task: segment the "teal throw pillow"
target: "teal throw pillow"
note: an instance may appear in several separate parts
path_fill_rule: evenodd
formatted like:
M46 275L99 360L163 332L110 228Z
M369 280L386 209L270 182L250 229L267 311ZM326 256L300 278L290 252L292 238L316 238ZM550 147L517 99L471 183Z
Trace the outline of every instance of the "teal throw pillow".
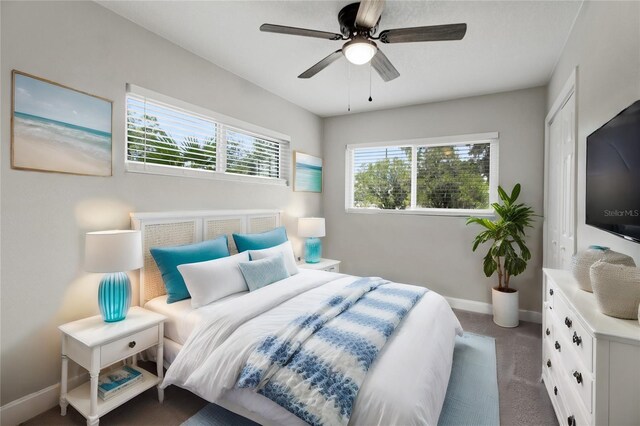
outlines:
M279 255L263 259L247 262L242 262L238 264L243 275L246 283L251 292L268 285L286 278L290 276L287 270L282 253L277 254Z
M282 226L269 231L261 233L247 234L238 234L234 233L233 236L238 252L243 252L247 250L261 250L276 246L285 242L288 240L285 228Z
M167 303L173 303L191 297L182 276L176 267L183 264L202 262L229 256L228 242L226 234L213 240L209 240L198 243L187 245L167 247L159 247L151 248L150 251L161 273L165 286L168 297Z

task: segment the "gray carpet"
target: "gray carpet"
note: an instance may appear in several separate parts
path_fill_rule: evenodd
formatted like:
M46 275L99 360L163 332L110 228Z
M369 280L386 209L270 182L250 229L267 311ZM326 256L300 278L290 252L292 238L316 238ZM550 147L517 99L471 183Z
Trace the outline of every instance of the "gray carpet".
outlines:
M550 400L543 384L540 380L542 361L541 324L520 321L519 328L502 328L493 323L492 316L459 310L454 310L464 329L468 331L496 338L496 346L498 373L498 382L500 397L500 419L502 425L558 425L557 420Z
M519 327L514 329L500 328L493 323L491 316L464 311L454 310L465 330L475 333L490 336L496 338L496 350L498 370L498 382L500 397L500 423L507 426L526 425L558 425L551 403L542 383L539 380L541 372L541 325L532 323L521 322ZM187 391L171 385L165 392L165 402L159 405L155 390L149 390L99 419L102 425L160 425L175 426L181 424L205 406L208 402ZM37 416L25 423L27 425L86 425L86 420L70 406L66 417L61 417L58 406ZM149 370L154 371L155 365L148 365Z

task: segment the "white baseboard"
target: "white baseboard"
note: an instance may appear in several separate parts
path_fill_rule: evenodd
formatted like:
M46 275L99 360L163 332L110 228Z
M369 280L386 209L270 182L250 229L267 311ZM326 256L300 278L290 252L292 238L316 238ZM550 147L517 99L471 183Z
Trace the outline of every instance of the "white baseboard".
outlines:
M24 422L54 407L59 404L60 390L60 383L55 384L6 404L0 408L0 424L3 426L14 426ZM72 389L86 381L88 376L86 373L69 379L68 384L69 389Z
M444 297L452 308L486 314L492 314L493 312L492 305L488 303L470 300L448 297ZM520 309L519 312L519 318L521 321L525 321L537 323L542 323L542 314L539 312Z

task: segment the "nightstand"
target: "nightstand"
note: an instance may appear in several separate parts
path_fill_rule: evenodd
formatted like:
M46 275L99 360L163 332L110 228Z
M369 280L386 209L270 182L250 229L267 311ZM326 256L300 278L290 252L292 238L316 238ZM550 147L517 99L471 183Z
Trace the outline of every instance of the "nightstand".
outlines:
M303 261L300 262L296 265L300 268L305 269L322 270L330 272L334 272L339 273L339 266L341 261L337 260L329 259L322 258L319 263L307 263Z
M97 426L100 417L148 389L157 385L159 402L163 403L164 391L159 387L163 377L163 323L167 317L138 307L131 307L124 321L105 323L100 315L64 324L59 327L62 334L62 374L60 399L61 415L66 415L67 407L69 403L87 419L87 426ZM157 376L138 367L144 378L105 401L98 397L98 381L100 370L123 360L131 365L136 366L136 354L157 345ZM68 359L72 360L90 372L90 380L67 393L67 381Z

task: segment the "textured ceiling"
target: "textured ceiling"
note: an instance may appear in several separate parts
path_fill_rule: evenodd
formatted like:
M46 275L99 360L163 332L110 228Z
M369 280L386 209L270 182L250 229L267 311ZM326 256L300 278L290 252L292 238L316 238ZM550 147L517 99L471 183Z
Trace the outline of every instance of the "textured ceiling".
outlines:
M320 116L346 115L349 91L352 113L512 90L546 84L561 52L582 2L576 1L388 1L378 29L466 22L469 26L463 41L456 41L379 45L402 75L395 80L385 83L374 73L372 79L373 102L369 102L369 66L348 66L346 59L342 58L309 80L298 79L297 75L333 51L341 47L342 42L259 32L261 23L272 23L335 32L339 32L337 13L348 1L98 1L101 5L176 44Z

